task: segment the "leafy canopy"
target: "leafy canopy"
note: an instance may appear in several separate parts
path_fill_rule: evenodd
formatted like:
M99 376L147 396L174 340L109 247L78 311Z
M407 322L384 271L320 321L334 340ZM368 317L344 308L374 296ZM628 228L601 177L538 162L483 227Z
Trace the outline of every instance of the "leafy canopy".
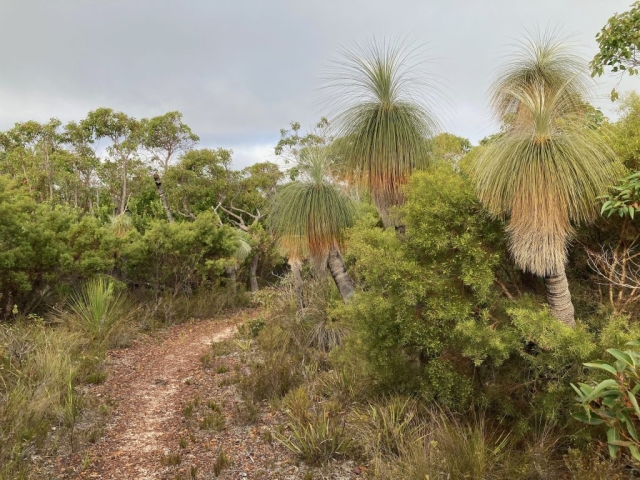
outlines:
M612 16L596 37L599 47L599 51L590 63L593 76L600 76L604 74L605 67L610 67L612 72L618 72L622 75L626 72L630 75L636 75L640 66L640 1L636 1L628 11ZM615 89L611 93L612 100L617 99L618 95Z

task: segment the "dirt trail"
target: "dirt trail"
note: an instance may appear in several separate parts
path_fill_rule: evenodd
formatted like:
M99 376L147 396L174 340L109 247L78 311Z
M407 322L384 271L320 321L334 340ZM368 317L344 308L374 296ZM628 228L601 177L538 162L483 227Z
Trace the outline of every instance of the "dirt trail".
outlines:
M130 348L111 351L107 363L107 380L102 384L87 387L86 397L95 400L98 405L108 406L102 435L96 435L94 444L83 440L75 453L56 451L31 473L31 479L81 480L94 479L119 480L297 480L312 478L319 480L349 480L357 478L352 461L333 462L330 469L314 469L312 473L274 439L273 429L287 421L285 415L265 402L250 403L239 393L238 384L249 371L251 352L241 349L241 343L220 347L214 356L208 355L205 364L200 358L211 349L209 345L232 338L242 322L259 317L260 309L251 309L217 319L185 323L137 340ZM86 432L77 436L85 437L97 424L88 418L83 424Z
M113 351L109 357L109 376L105 383L95 388L97 396L106 395L116 404L105 430L104 437L84 453L86 458L91 459L91 465L74 478L127 479L151 479L164 478L161 457L174 447L180 431L181 405L193 377L202 369L200 357L211 343L231 338L236 331L236 325L248 316L245 311L235 316L219 319L187 323L170 328L161 334L159 342L139 341L129 349Z

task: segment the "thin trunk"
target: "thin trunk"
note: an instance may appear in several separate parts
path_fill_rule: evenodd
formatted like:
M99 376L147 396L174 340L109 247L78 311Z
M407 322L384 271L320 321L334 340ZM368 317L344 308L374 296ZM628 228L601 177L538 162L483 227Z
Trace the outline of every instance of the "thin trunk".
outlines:
M174 222L174 218L169 207L159 174L156 171L153 176L157 189L159 195L164 209L169 222L172 223Z
M563 268L562 271L550 276L544 278L547 291L547 298L552 315L569 327L575 327L574 311L574 307L572 302L565 270Z
M127 160L123 160L123 175L122 194L118 214L124 213L126 206L127 199L128 183L128 178Z
M259 254L256 253L251 260L250 265L250 288L251 292L256 292L259 288L257 278L257 270L259 262Z
M348 304L355 291L355 284L347 272L345 266L343 259L339 251L336 247L332 247L329 253L327 264L330 272L339 291L345 303Z
M297 259L289 259L289 264L292 271L294 288L296 292L297 299L299 308L301 309L305 308L305 305L303 293L303 287L302 283L301 270L302 262Z
M231 290L234 295L237 293L237 267L235 266L228 266L230 267L226 267L226 272L229 277L229 281Z
M50 158L49 153L47 148L45 147L44 151L45 161L45 167L47 178L49 194L49 200L52 201L54 192L53 185L53 176L51 167L50 162Z

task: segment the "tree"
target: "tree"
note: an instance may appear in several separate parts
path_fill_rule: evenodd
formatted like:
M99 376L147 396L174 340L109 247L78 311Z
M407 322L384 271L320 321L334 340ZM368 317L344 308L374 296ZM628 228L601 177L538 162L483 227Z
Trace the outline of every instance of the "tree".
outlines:
M353 225L355 216L354 203L346 193L329 180L329 161L323 148L314 148L306 151L299 166L301 174L300 179L287 184L276 193L271 213L271 221L272 227L288 254L297 285L299 299L302 304L298 265L304 253L308 252L314 264L321 268L327 266L344 301L348 303L355 290L353 281L346 271L340 249L343 244L345 229Z
M74 206L79 206L80 188L84 193L87 210L93 210L92 191L91 192L92 183L96 183L95 173L99 164L99 160L95 150L95 134L88 120L85 119L79 122L71 121L64 128L63 138L65 143L70 149L73 155L72 156L70 168L77 178L73 185L73 190Z
M194 134L188 126L182 122L182 114L176 110L150 119L144 119L140 122L143 133L142 143L144 147L152 153L154 162L159 162L163 169L163 175L167 170L172 157L177 153L191 150L199 140L198 136ZM174 221L159 173L154 171L153 178L169 223Z
M169 186L167 194L172 210L183 217L194 219L201 212L209 210L217 204L220 197L227 196L232 173L230 169L233 150L219 149L197 149L186 152L177 164L169 167L164 177L164 184Z
M112 143L107 149L115 162L120 180L120 194L116 213L120 214L125 211L129 194L128 184L130 173L130 164L137 154L142 140L140 122L133 118L121 112L116 112L109 108L100 108L88 113L86 120L86 124L91 130L96 138L108 138Z
M182 122L182 114L177 111L172 111L160 116L142 120L141 125L143 132L143 146L152 153L154 161L159 162L162 168L164 173L167 169L173 157L180 152L185 152L191 150L199 140L198 136L192 132L189 126Z
M612 16L596 37L599 47L599 51L591 62L592 75L603 75L606 67L611 68L612 73L618 73L622 76L625 72L631 75L636 75L640 66L640 1L636 1L631 7L629 11ZM611 94L612 100L617 99L618 95L614 87Z
M467 139L447 132L436 135L433 139L433 150L432 155L435 162L444 161L456 166L463 156L469 152L472 147L471 142Z
M436 121L428 106L429 94L422 72L414 69L415 50L409 50L404 42L390 43L378 43L374 41L365 47L357 46L352 50L344 50L328 85L328 102L335 112L336 134L344 139L342 143L349 171L354 180L369 189L385 225L395 225L396 221L391 218L389 209L402 203L404 198L402 189L413 171L423 168L429 163L429 141L437 129Z
M59 130L61 122L53 117L48 123L40 123L33 121L29 121L15 124L14 128L7 132L6 137L7 145L11 151L9 161L13 160L20 165L24 180L30 190L39 189L43 199L53 200L55 187L53 157L55 152L61 148L62 137Z
M496 115L503 124L503 131L484 146L475 163L477 191L481 201L494 216L508 219L507 230L511 253L518 267L544 278L547 286L547 297L552 314L567 325L575 326L574 311L565 270L567 258L567 243L573 231L572 223L592 220L597 213L596 198L606 192L618 172L613 153L604 142L599 131L589 127L591 119L585 108L584 96L588 91L589 83L582 60L550 35L525 43L504 69L491 87L491 104Z

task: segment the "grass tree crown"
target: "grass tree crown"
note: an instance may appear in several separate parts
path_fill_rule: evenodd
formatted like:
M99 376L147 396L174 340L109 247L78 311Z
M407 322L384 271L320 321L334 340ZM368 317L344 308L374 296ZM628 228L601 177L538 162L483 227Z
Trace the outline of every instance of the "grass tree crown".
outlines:
M298 166L300 175L298 179L281 187L274 197L271 215L271 227L280 240L281 247L291 257L299 258L307 254L318 263L325 261L329 250L334 247L342 247L345 230L354 224L356 210L353 200L340 186L332 182L330 175L330 162L325 148L315 147L304 151Z
M325 89L337 136L342 138L343 150L351 181L356 181L370 191L378 209L384 214L388 208L403 202L402 188L414 170L423 168L429 164L430 154L429 141L438 129L437 123L431 109L434 102L434 90L428 81L429 77L416 61L418 50L405 42L373 41L366 45L343 50L335 61Z
M586 100L590 87L587 63L570 51L566 44L549 35L523 44L519 52L506 63L491 88L491 106L504 128L482 151L474 165L479 198L493 215L509 219L508 230L512 255L519 268L541 276L548 276L563 271L567 255L567 241L572 233L572 224L591 220L597 213L597 197L605 193L620 171L613 153L606 144L601 132L591 124Z

